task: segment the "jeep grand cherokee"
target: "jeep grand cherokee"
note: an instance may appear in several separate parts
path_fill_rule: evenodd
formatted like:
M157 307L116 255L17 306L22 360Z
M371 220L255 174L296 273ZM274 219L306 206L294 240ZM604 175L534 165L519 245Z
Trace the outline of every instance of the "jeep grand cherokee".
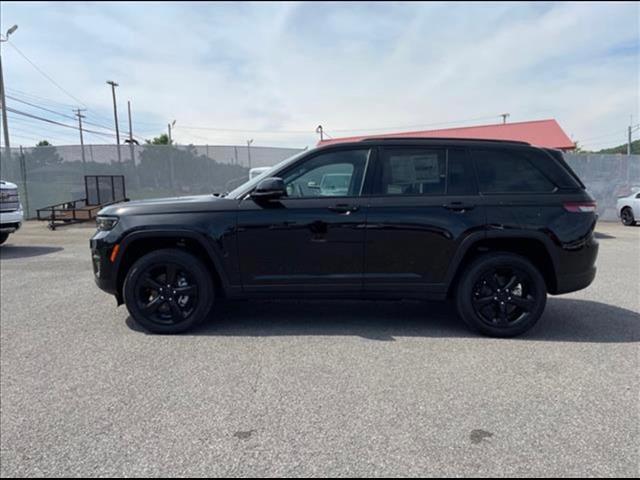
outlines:
M120 203L101 210L91 247L96 283L126 305L133 318L152 333L180 333L205 320L217 298L288 298L453 299L460 317L472 328L486 335L505 337L521 334L531 328L542 315L548 294L557 295L585 288L594 280L598 245L594 237L596 203L558 151L536 147L520 142L449 139L370 139L357 142L329 145L298 154L225 195L207 195ZM317 188L328 175L347 179L344 189Z

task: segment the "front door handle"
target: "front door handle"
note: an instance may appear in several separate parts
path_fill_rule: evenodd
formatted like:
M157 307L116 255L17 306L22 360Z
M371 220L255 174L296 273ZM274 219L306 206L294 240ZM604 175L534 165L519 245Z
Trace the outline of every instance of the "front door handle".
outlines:
M328 207L329 210L337 213L350 214L350 213L355 212L359 209L359 206L355 205L342 204L338 204L333 206Z
M466 203L464 202L454 201L443 205L443 207L450 210L459 212L463 212L468 210L472 210L475 206L474 204Z

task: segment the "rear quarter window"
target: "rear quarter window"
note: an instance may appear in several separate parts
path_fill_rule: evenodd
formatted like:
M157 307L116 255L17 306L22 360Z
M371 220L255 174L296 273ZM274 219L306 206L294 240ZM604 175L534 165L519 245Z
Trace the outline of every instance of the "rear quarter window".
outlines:
M525 156L516 152L506 150L474 149L471 154L475 162L478 178L479 190L483 193L550 193L556 190L557 186Z

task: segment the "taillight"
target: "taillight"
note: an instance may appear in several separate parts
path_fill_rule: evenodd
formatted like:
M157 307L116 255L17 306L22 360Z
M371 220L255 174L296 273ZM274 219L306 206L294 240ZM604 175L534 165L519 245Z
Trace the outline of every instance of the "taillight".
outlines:
M591 213L596 212L597 206L596 202L565 202L563 205L566 211L574 213Z

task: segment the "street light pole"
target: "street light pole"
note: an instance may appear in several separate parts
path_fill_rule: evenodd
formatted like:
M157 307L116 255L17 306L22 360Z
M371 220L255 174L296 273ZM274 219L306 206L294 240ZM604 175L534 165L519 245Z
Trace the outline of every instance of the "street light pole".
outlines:
M173 144L172 143L172 127L174 127L176 122L175 118L173 121L174 122L168 123L168 137L169 145Z
M113 104L114 112L115 125L117 144L117 149L118 163L121 164L120 140L119 133L119 129L117 113L117 108L115 92L115 87L120 86L116 82L112 81L106 81L107 84L111 85L112 89Z
M3 74L1 55L1 47L0 50L0 98L2 114L3 129L5 148L5 152L7 160L9 159L11 155L9 134L7 116L5 92ZM0 44L8 41L9 36L15 32L19 26L15 25L8 29L4 38L0 34Z
M247 139L247 144L248 162L248 168L251 169L251 160L250 147L254 140L253 139L249 139L248 141Z

